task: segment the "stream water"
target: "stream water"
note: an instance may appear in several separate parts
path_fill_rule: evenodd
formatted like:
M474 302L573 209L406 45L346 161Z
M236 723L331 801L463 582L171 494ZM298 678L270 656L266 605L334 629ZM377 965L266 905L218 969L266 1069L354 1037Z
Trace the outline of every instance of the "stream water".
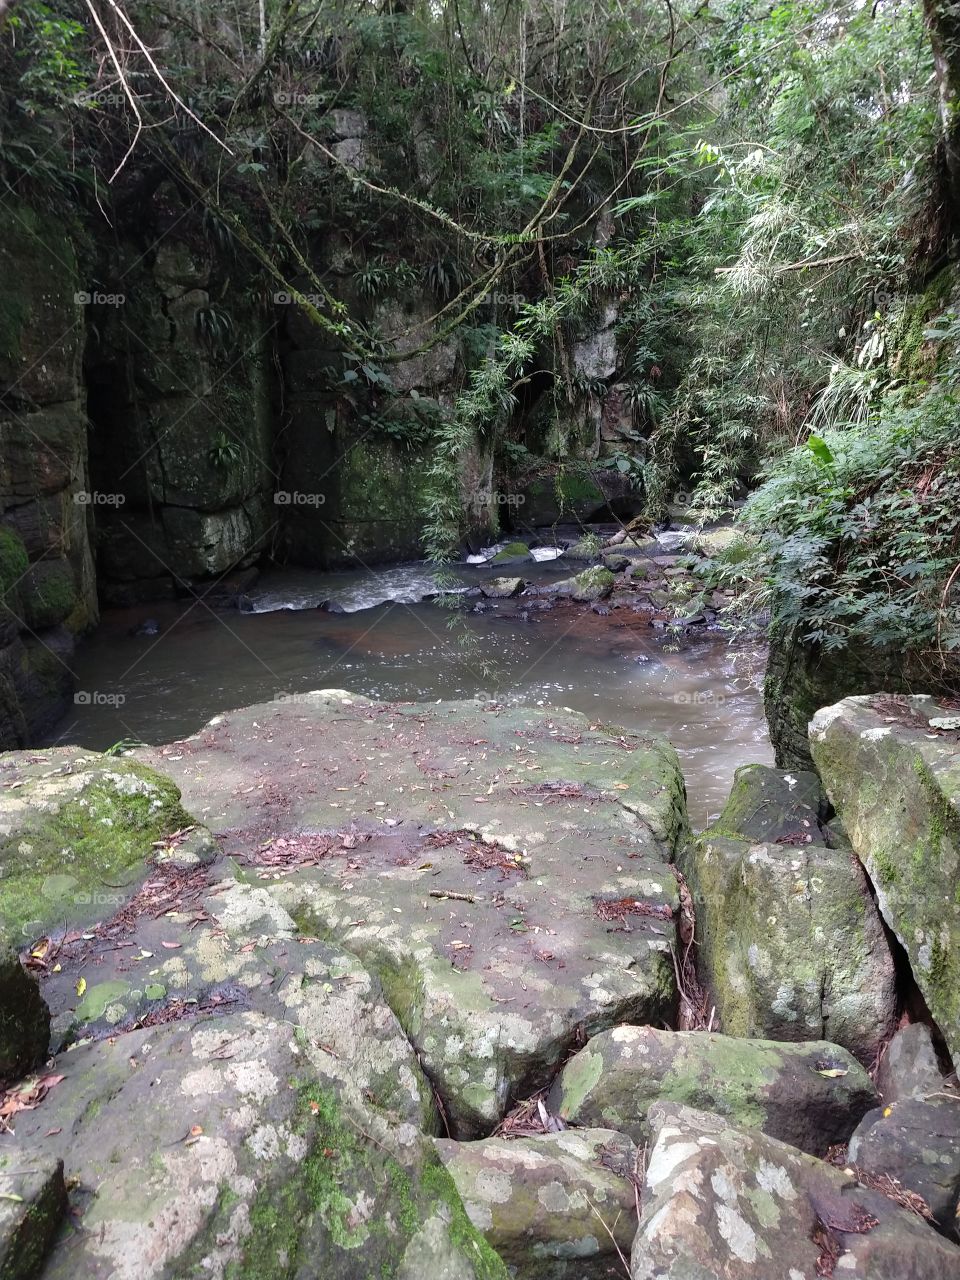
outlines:
M517 601L505 601L485 615L464 614L420 598L434 587L424 566L407 566L372 574L280 572L264 575L241 611L217 612L196 601L110 611L77 655L78 701L49 739L103 750L124 738L156 744L196 732L210 717L226 709L322 687L342 687L380 699L427 700L484 696L500 701L566 706L587 713L593 721L664 732L682 755L693 822L701 824L720 808L737 765L771 759L759 688L764 656L757 646L734 648L714 633L676 650L628 609L601 617L582 607L521 617ZM132 634L148 615L158 628L156 634ZM315 607L321 601L351 612L333 612Z

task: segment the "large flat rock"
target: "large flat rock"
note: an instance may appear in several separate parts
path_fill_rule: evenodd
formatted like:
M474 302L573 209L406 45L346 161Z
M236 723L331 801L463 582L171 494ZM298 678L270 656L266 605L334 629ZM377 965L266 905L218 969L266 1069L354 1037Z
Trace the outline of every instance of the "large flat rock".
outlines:
M913 974L954 1058L960 1055L960 895L957 884L960 861L960 731L942 726L956 723L956 712L938 705L931 697L851 697L817 712L810 726L810 747L829 796L840 814L854 848L872 880L880 912L907 952Z
M23 1082L32 1106L16 1111L2 1150L10 1169L63 1166L71 1193L71 1221L42 1270L48 1280L167 1280L171 1277L316 1275L413 1280L432 1274L456 1280L506 1280L502 1263L472 1227L428 1136L440 1128L430 1084L375 979L351 956L320 940L300 938L291 919L262 888L231 879L224 865L221 878L206 886L195 883L214 872L201 866L175 886L179 901L153 879L109 921L60 939L57 962L43 977L62 1034L73 1041L42 1080Z
M305 934L333 940L375 972L446 1108L451 1133L459 1137L488 1133L513 1100L542 1087L580 1038L623 1021L669 1025L677 999L672 959L678 887L668 863L685 828L682 780L674 751L659 739L603 728L572 712L464 703L389 705L332 690L220 715L194 738L142 756L175 777L191 810L212 828L252 881L266 888Z

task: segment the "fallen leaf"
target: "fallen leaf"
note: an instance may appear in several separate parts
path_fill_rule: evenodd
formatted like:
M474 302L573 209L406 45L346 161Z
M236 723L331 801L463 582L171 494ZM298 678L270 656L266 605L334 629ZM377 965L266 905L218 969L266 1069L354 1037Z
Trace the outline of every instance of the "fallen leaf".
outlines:
M162 941L161 944L163 948L170 949L181 949L182 944L178 942Z
M82 998L87 988L87 984L85 978L81 976L76 983L75 988L77 996Z

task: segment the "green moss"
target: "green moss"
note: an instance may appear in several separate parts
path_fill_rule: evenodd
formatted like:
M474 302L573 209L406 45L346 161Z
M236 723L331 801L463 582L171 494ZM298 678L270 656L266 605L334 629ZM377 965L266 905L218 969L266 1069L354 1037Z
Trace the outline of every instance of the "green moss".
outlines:
M0 866L5 873L0 880L0 922L18 932L25 921L45 924L62 916L61 899L68 898L81 910L104 885L115 887L131 881L152 852L153 843L193 821L179 804L179 790L171 781L146 766L130 761L117 762L108 768L95 761L88 783L63 801L63 793L37 783L36 803L24 822L0 840Z
M0 596L5 595L7 591L19 581L28 570L29 562L27 552L21 539L14 531L0 524Z

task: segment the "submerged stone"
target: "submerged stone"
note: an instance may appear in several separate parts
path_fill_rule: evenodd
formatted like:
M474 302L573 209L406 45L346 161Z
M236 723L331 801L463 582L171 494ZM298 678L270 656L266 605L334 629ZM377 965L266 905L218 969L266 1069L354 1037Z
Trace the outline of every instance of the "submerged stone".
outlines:
M735 1124L756 1129L809 1153L822 1156L830 1146L847 1140L860 1118L877 1102L877 1094L866 1072L849 1053L834 1044L819 1042L792 1044L696 1032L661 1031L652 1027L621 1026L597 1035L565 1065L548 1098L550 1110L574 1125L605 1126L621 1130L639 1143L650 1140L647 1112L656 1101L670 1101L715 1112Z

